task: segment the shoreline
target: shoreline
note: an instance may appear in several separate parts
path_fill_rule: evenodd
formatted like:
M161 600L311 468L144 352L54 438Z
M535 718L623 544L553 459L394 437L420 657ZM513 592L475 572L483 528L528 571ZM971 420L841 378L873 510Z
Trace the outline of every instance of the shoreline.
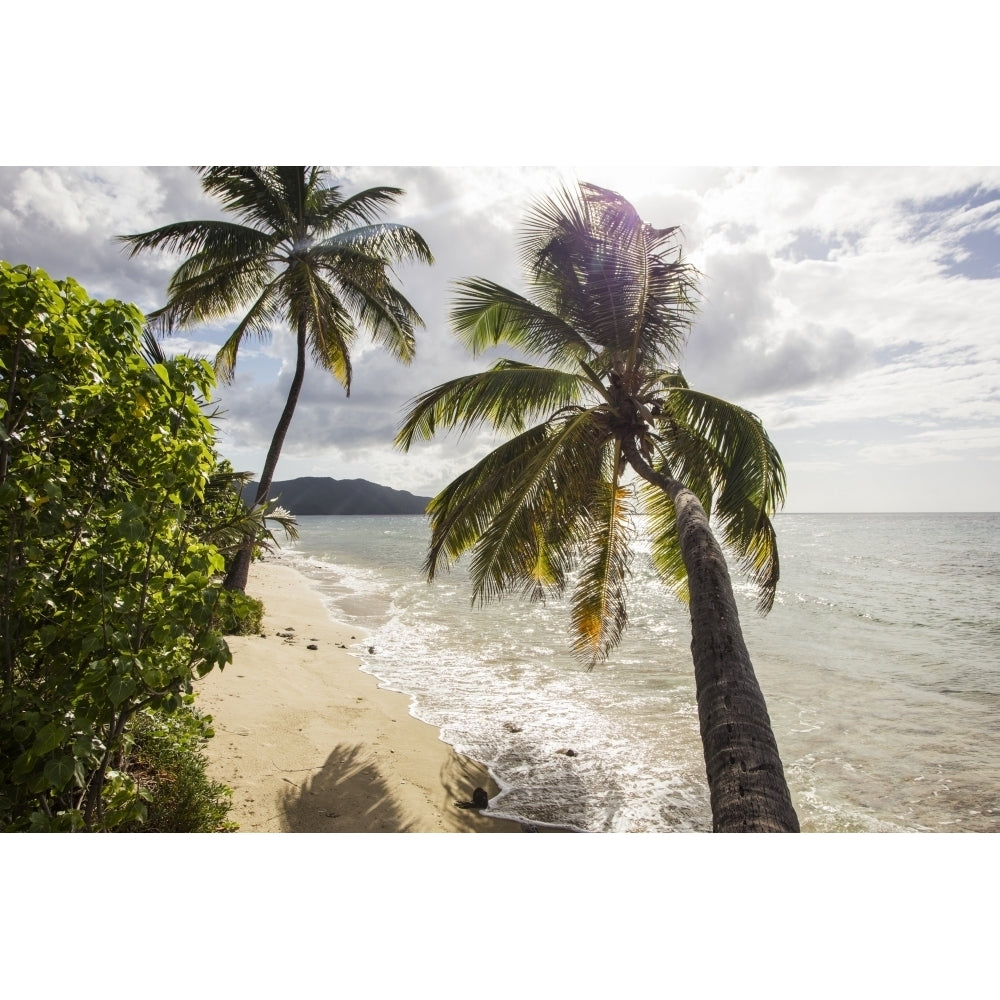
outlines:
M247 592L265 603L262 635L226 637L234 662L196 682L196 708L212 716L215 735L204 750L209 776L233 789L230 819L239 824L239 832L491 832L523 832L522 824L455 805L472 799L473 790L481 786L491 799L500 792L485 766L461 755L441 740L437 728L410 715L408 695L380 687L377 678L361 670L359 658L349 650L365 638L355 627L332 621L320 595L296 569L272 562L256 562L251 568Z

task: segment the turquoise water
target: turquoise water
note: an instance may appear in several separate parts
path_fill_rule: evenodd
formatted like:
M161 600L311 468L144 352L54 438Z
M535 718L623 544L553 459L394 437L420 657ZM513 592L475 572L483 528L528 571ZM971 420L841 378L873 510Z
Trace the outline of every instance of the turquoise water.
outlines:
M782 576L774 609L766 619L756 616L751 589L736 581L745 636L765 695L801 826L812 831L1000 831L1000 514L814 515L777 517ZM631 621L625 640L609 661L589 672L568 653L567 613L560 601L539 605L513 600L472 609L462 566L429 585L420 572L429 530L423 517L302 517L300 541L280 556L316 580L334 617L366 630L362 664L387 686L410 694L412 714L439 727L446 742L488 765L503 790L490 809L503 816L594 831L691 831L711 829L711 822L695 703L687 611L656 582L644 553L637 554L631 587Z

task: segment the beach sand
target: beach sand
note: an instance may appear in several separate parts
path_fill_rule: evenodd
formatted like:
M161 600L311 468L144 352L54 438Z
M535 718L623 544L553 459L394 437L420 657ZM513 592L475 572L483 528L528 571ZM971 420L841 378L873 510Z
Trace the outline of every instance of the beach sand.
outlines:
M334 622L308 580L291 567L265 562L252 566L247 592L265 602L263 636L228 637L234 663L198 681L196 706L213 717L214 736L206 750L209 776L233 789L231 817L244 832L521 832L521 825L455 806L456 801L469 801L476 786L485 789L491 798L499 791L484 767L461 756L439 739L438 729L410 717L406 695L379 688L376 678L364 672L349 648L366 637L355 628Z

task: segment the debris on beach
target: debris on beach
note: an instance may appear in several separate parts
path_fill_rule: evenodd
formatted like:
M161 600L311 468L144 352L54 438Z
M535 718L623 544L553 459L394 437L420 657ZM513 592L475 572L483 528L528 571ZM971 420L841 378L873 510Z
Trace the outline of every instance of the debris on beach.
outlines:
M479 810L488 808L489 802L489 798L487 793L482 787L476 787L473 792L471 801L461 802L455 802L456 807L464 809L475 809Z

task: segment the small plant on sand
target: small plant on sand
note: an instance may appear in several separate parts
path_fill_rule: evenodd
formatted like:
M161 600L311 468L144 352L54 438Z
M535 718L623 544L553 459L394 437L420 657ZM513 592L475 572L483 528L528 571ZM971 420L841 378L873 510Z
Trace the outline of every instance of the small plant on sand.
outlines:
M231 803L231 790L223 784L210 780L206 773L206 761L202 751L212 734L211 718L186 707L169 714L147 709L136 714L129 728L130 745L123 767L135 782L146 805L146 817L142 820L133 820L119 828L121 832L183 832L206 833L235 831L238 826L227 818Z
M263 602L240 591L228 590L220 590L212 625L225 635L257 635L261 633L264 608Z

